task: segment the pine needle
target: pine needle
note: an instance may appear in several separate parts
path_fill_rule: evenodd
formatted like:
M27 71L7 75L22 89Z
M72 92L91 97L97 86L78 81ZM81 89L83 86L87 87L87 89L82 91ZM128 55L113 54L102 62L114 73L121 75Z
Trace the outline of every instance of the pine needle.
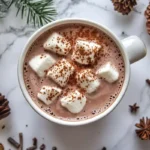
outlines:
M32 23L35 25L33 26L39 26L37 27L43 26L43 25L48 23L54 20L54 18L56 15L57 14L55 9L53 5L53 0L35 0L37 1L33 0L14 0L13 5L14 3L17 9L16 17L17 16L19 15L17 14L21 14L21 16L22 20L25 16L26 18L26 20L27 24Z

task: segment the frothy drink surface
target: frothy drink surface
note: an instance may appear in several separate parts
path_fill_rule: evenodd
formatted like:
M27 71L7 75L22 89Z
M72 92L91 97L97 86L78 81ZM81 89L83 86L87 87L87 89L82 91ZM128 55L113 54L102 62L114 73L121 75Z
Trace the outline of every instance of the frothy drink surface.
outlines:
M50 30L44 33L37 39L35 41L27 52L24 64L24 79L27 90L33 100L39 107L41 109L48 114L60 119L68 121L76 121L85 120L93 117L101 113L102 113L110 107L116 99L121 90L124 81L125 73L124 62L121 54L118 48L111 38L110 38L105 34L101 31L95 28L78 24L71 24L69 25L61 26ZM70 56L71 56L73 50L73 46L77 38L81 38L85 40L90 40L94 41L102 46L102 51L99 59L95 65L87 66L83 68L89 68L95 71L102 65L110 61L117 69L119 73L119 79L115 83L111 84L107 82L101 78L100 80L101 84L97 91L91 94L86 94L87 102L84 108L81 112L77 114L73 114L66 109L61 106L60 101L60 97L56 100L50 105L48 106L43 103L37 98L37 94L40 90L43 85L58 86L58 85L47 77L41 78L38 77L29 66L28 64L31 59L38 54L47 53L53 56L57 60L64 58L70 59L71 60ZM51 52L45 51L42 44L46 41L49 36L52 32L56 32L67 38L70 42L72 46L72 51L66 56L61 56ZM62 90L64 91L70 88L78 88L74 79L71 77L67 86ZM82 68L84 67L79 65L78 68ZM78 70L75 71L78 72Z

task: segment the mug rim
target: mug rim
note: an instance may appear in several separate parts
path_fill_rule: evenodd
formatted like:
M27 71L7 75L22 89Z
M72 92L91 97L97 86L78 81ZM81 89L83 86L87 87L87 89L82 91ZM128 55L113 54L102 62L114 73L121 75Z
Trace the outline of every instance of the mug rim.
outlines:
M102 25L91 20L84 19L78 18L67 18L65 19L60 19L47 24L42 27L33 33L26 43L20 56L18 63L18 79L21 90L26 100L35 111L44 118L48 120L61 125L72 126L78 126L88 124L96 121L102 118L107 115L115 109L122 99L127 89L129 81L130 75L130 65L129 60L125 51L125 49L122 43L114 33L112 33L112 31L103 25ZM97 115L91 118L85 120L77 121L74 122L62 120L49 115L38 107L32 99L27 90L24 82L23 73L23 66L25 57L27 52L29 48L38 37L46 31L54 27L65 24L69 24L71 23L76 23L88 25L95 27L108 35L115 43L118 47L123 57L125 66L125 76L124 83L119 94L117 98L110 107L100 114Z

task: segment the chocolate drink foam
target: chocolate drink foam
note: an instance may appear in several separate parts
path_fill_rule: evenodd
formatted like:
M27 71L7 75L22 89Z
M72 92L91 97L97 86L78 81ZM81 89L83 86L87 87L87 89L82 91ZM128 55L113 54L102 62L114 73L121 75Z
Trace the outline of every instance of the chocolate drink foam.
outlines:
M104 112L106 110L112 105L118 96L122 88L124 82L125 74L125 70L123 58L119 49L115 43L111 38L101 31L93 27L81 25L82 24L68 24L70 25L65 25L53 28L48 31L44 33L37 39L35 41L29 49L26 55L24 63L24 79L27 90L33 100L39 108L48 114L52 116L63 120L70 121L76 121L85 120L93 117ZM100 57L97 59L96 63L91 65L85 66L74 63L76 68L76 73L81 69L86 68L90 68L95 72L101 66L108 62L110 62L115 66L119 73L119 79L115 83L111 84L107 82L103 79L100 80L101 84L97 91L91 94L86 94L87 102L84 108L80 113L76 114L72 114L66 109L61 106L60 101L60 97L56 100L52 104L48 106L43 103L37 98L37 94L40 90L42 86L46 85L53 86L59 86L47 77L39 78L31 69L27 63L35 56L42 53L48 53L57 60L64 58L70 61L75 42L77 38L85 39L83 40L93 41L102 46L102 49L100 53ZM72 50L70 51L69 55L65 56L61 56L52 52L47 51L43 48L43 44L52 32L56 32L62 35L68 39L72 46ZM65 93L69 88L74 89L78 88L78 87L74 78L74 74L70 79L68 84L63 90Z

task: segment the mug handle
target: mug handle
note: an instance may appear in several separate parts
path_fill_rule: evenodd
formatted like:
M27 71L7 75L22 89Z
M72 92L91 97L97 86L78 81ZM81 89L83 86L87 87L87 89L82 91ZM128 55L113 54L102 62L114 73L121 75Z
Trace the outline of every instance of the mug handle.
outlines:
M145 45L141 39L139 37L135 36L130 36L130 37L123 39L122 42L126 52L127 52L127 53L130 63L131 64L141 59L145 56L146 56L147 50Z

